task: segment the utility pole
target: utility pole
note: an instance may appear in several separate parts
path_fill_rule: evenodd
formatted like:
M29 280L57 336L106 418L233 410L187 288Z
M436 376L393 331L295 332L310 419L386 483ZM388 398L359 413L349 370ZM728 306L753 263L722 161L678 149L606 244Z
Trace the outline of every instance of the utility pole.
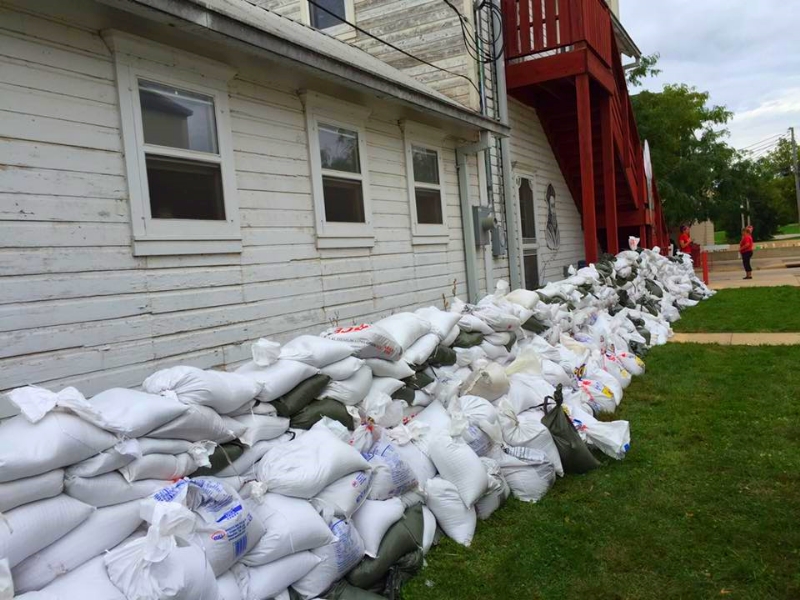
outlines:
M796 194L796 198L798 209L798 219L800 222L800 171L798 167L798 153L795 135L795 127L790 127L791 136L792 158L793 169L795 181Z

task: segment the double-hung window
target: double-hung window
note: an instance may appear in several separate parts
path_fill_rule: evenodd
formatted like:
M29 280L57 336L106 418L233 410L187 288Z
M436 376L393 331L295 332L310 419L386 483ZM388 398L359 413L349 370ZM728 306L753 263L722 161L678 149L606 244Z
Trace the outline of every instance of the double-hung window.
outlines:
M402 124L405 137L406 169L411 218L412 232L416 243L427 243L446 242L448 234L445 191L444 186L443 155L442 142L444 134L416 124L405 122Z
M118 32L108 32L107 37L115 51L115 56L134 239L135 255L216 253L239 252L241 241L231 138L227 101L227 81L234 73L229 67Z
M354 23L354 0L311 0L303 3L304 7L303 15L306 22L316 29L321 30L338 37L355 37L356 31L347 23Z
M312 180L312 187L319 247L365 247L374 245L369 193L365 123L369 110L364 108L307 91L302 95L305 104Z

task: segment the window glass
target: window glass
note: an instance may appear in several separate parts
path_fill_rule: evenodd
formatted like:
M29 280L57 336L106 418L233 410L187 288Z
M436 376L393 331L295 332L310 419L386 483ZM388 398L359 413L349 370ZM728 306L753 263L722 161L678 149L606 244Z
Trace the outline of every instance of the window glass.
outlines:
M314 0L315 4L309 3L309 7L312 26L317 29L324 29L341 24L346 17L345 8L345 0ZM332 15L324 10L314 5L316 4L335 14Z
M530 290L534 290L538 288L539 284L538 261L538 256L534 253L529 253L524 255L523 260L525 284L526 289Z
M353 131L328 125L319 124L319 137L321 164L324 169L355 173L361 173L358 143L358 133Z
M522 235L524 239L536 240L536 227L534 213L534 196L531 181L526 178L521 178L518 192L519 196L520 216Z
M414 146L412 149L414 173L415 182L433 184L437 185L440 183L439 179L438 156L436 151Z
M362 182L358 180L353 180L327 176L323 176L323 190L326 221L331 222L364 223L365 219Z
M222 220L226 218L223 196L221 168L218 164L206 163L148 155L146 161L151 213L153 219L179 219Z
M439 225L443 224L442 206L440 189L415 188L415 197L417 218L417 222L421 224L435 224Z
M139 91L145 144L149 144L216 154L218 153L214 104L212 97L139 79Z

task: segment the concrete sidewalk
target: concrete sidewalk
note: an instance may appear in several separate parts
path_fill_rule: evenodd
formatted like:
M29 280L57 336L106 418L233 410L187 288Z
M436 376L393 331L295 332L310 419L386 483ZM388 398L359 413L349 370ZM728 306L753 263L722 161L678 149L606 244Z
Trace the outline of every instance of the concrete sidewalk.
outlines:
M687 343L752 346L765 345L775 346L788 345L800 345L800 333L677 333L669 340L674 343Z
M800 286L800 268L782 268L778 269L772 269L756 270L753 275L753 279L749 280L743 279L743 272L723 271L712 271L710 274L710 287L715 290L735 288L765 287L784 286Z

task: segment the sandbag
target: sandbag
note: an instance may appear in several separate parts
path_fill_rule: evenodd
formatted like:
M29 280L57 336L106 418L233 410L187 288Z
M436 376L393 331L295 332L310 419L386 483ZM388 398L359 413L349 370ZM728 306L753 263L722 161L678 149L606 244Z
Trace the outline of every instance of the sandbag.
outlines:
M467 507L462 500L458 490L454 484L440 477L436 477L427 481L425 489L428 506L435 516L437 523L448 536L461 545L470 546L477 523L477 515L474 507Z
M426 362L433 353L440 342L440 338L434 333L429 333L424 335L414 342L411 346L406 349L401 358L402 361L414 366L419 366Z
M16 480L0 484L0 513L6 512L21 505L56 496L62 492L64 487L64 470L58 469L35 476Z
M482 456L481 461L485 468L488 476L489 482L486 493L476 502L475 507L477 517L482 520L486 520L499 508L505 503L511 492L509 485L506 480L497 461L490 458L483 458Z
M130 483L120 474L116 472L89 478L75 477L65 477L65 493L71 497L96 507L110 506L144 498L171 484L170 480L142 480Z
M525 289L517 289L504 296L504 300L521 306L527 309L531 310L535 309L539 301L539 296L536 292Z
M270 493L250 496L249 504L255 517L261 521L265 532L251 550L239 560L243 565L256 566L267 564L289 555L306 550L312 550L331 543L334 537L327 524L307 500Z
M280 358L298 361L319 368L338 362L350 356L353 352L350 346L344 342L319 336L301 335L283 345L280 352Z
M525 448L506 447L503 451L495 454L502 473L515 497L526 502L536 502L542 498L552 486L556 479L555 468L543 451Z
M234 565L232 572L236 578L244 600L264 600L274 598L288 587L305 576L321 562L320 558L311 552L303 551L286 556L268 564L253 567L240 564Z
M509 377L510 386L506 397L514 412L518 414L533 408L540 408L544 403L545 398L553 395L556 388L539 375L521 373L513 374Z
M548 428L558 449L562 464L565 473L584 473L600 466L599 461L593 456L565 413L562 406L563 402L563 395L562 386L558 385L551 402L545 403L545 415L542 419L542 423Z
M557 475L563 476L564 471L558 449L548 428L541 423L540 413L533 411L527 411L516 415L510 404L501 400L498 407L501 426L503 433L504 440L508 445L516 447L524 447L545 452L548 459L553 465Z
M297 429L309 429L321 419L326 417L339 422L350 430L355 428L353 417L348 411L348 407L336 400L330 399L324 399L313 401L293 416L290 420L290 427Z
M320 336L347 343L356 357L364 359L377 358L389 360L397 360L403 352L403 346L385 330L377 325L362 324L349 327L336 327L323 332Z
M385 576L391 567L403 556L418 549L423 547L424 524L423 509L422 505L415 505L404 512L401 519L391 526L383 537L377 552L375 558L364 558L347 576L347 581L358 588L367 589L371 588Z
M33 592L19 597L19 599L32 600L81 600L85 599L98 600L127 600L124 595L110 580L107 574L103 556L98 556L72 571L57 578L39 592Z
M318 399L331 399L336 400L346 405L350 406L358 404L366 397L370 390L373 379L371 370L365 365L360 368L351 378L341 381L330 381L326 387L318 394Z
M437 399L426 407L416 416L415 421L421 424L420 428L416 434L411 437L411 440L424 454L429 455L429 444L434 437L441 432L445 432L449 431L451 420L450 416L442 404Z
M480 334L480 338L482 341L484 335L492 334L494 331L485 321L472 314L461 314L458 324L463 333L469 333ZM454 345L462 346L457 341Z
M195 472L195 476L205 476L216 475L238 460L244 453L247 449L244 445L237 441L217 445L213 452L209 457L209 465L205 467L201 467Z
M14 580L15 588L18 593L40 589L58 577L73 570L106 551L111 549L128 537L142 522L139 512L139 502L133 502L98 509L91 514L88 519L56 541L18 564L12 571Z
M114 446L119 441L114 435L85 421L76 415L56 410L47 414L36 423L31 423L22 414L0 422L0 483L30 477L67 466L81 461Z
M429 323L431 332L437 335L440 340L444 340L450 332L458 323L460 319L460 315L453 313L441 310L433 306L417 309L414 313Z
M374 377L389 377L401 380L413 375L415 371L409 364L401 360L393 361L373 358L365 360L365 364L371 368Z
M257 472L259 481L266 484L269 491L295 497L312 498L334 481L350 473L369 469L369 465L359 452L343 442L330 432L323 429L316 429L306 433L292 441L275 447L270 451L268 459L259 462Z
M430 457L443 479L447 480L455 485L465 505L471 507L486 492L488 485L488 477L479 457L464 441L455 439L446 434L440 434L431 441L429 448Z
M211 441L218 443L228 442L240 436L245 430L244 426L232 419L226 419L211 408L199 405L188 405L186 411L175 419L150 432L147 437L162 439L172 439L187 440L192 442Z
M381 427L390 428L399 425L403 421L404 415L404 410L407 406L407 402L400 400L394 400L389 396L380 392L369 396L360 404L360 412L364 418L372 421Z
M159 454L151 454L136 459L118 470L127 481L131 482L150 479L173 480L185 477L195 472L202 466L210 466L209 457L214 451L215 446L214 442L196 443L190 452L177 455Z
M8 559L9 565L12 569L29 557L63 537L89 518L95 510L92 506L62 494L54 497L23 505L7 512L0 524L0 556Z
M427 455L409 440L406 444L394 443L394 449L398 456L412 469L419 485L423 488L426 481L436 475L436 467Z
M458 337L461 331L460 327L456 324L445 337L440 344L444 347L452 347L455 341Z
M253 414L235 417L234 419L246 427L246 431L239 436L239 440L247 446L252 446L259 441L275 439L287 431L291 421L287 418L274 416L258 415Z
M380 438L364 456L373 470L372 484L369 491L369 499L374 500L386 500L403 494L417 488L419 484L415 473L411 466L403 459L387 435L383 434Z
M338 517L348 519L360 508L369 496L373 481L374 471L357 471L344 476L330 484L311 500L312 505L329 520Z
M422 548L424 555L427 555L435 541L437 530L437 526L436 519L432 511L428 507L423 505L422 508L424 528L423 529L423 533Z
M272 402L271 403L276 409L278 415L282 417L292 417L298 413L315 399L331 380L330 376L323 374L317 374L303 381L286 393Z
M325 595L325 600L385 600L384 596L365 590L356 587L350 584L346 580L342 580L337 583Z
M92 477L108 473L121 468L130 463L138 457L150 454L171 454L175 455L188 452L195 442L184 440L159 439L146 437L128 441L124 444L120 444L85 460L66 468L66 475L73 477Z
M236 578L231 569L217 578L217 585L219 593L219 600L245 600Z
M510 384L509 380L502 366L496 363L489 363L487 366L474 372L472 376L465 382L462 391L463 395L473 395L482 397L492 402L509 391Z
M456 352L452 349L443 345L439 345L431 355L428 360L428 364L433 367L438 367L455 365L457 361L457 357Z
M397 341L404 351L410 348L414 342L423 336L431 332L431 324L423 318L413 313L405 312L392 315L377 322L376 326L388 332L391 337Z
M401 380L389 377L377 377L373 376L371 385L369 390L368 395L372 395L382 393L391 396L397 391L405 386L405 383Z
M220 414L229 414L255 398L261 391L262 387L260 383L236 373L201 369L189 366L177 366L158 371L146 379L141 386L149 393L167 395L170 391L184 404L197 404L210 407Z
M348 357L336 362L330 364L321 368L320 374L328 376L331 380L338 381L347 379L353 375L365 364L365 360L352 356ZM381 359L370 359L372 360L381 361Z
M331 587L333 583L342 578L362 560L365 551L363 542L354 526L349 521L340 520L333 523L330 528L335 537L335 541L311 552L321 559L320 563L301 579L293 584L292 588L303 598L308 599L317 597Z
M618 460L624 458L630 447L630 426L628 421L620 420L609 422L600 421L574 404L567 407L568 415L574 427L581 437L592 446L597 448L607 455Z
M319 372L317 368L298 361L279 359L272 365L262 368L253 362L245 363L234 372L262 384L262 389L256 397L263 402L269 402L277 399L290 391L303 381L315 375Z
M480 345L483 341L485 334L480 332L469 332L462 330L450 346L457 348L469 348ZM487 329L492 330L487 325ZM476 321L480 322L477 318Z
M386 500L367 500L353 515L352 523L360 535L364 543L366 557L376 558L383 537L391 526L403 517L405 510L403 502L397 497Z

